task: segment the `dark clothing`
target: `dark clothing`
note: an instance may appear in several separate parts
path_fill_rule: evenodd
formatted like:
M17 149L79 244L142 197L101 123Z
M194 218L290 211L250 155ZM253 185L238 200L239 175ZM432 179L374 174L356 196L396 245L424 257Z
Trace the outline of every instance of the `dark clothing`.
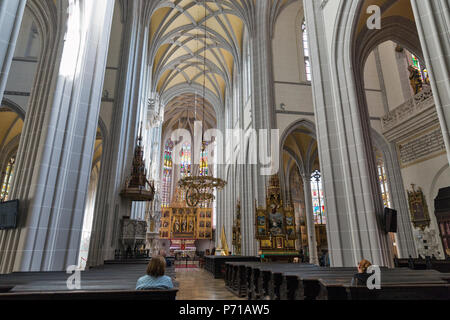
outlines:
M367 273L358 273L356 274L355 274L352 280L352 286L367 286L367 281L368 279L371 275Z

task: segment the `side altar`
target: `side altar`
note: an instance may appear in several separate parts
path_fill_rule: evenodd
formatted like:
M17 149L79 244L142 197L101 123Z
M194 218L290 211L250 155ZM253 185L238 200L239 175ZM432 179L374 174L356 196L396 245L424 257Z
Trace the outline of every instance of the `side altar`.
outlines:
M295 216L294 209L290 206L284 207L281 197L281 190L278 175L274 175L270 179L269 185L267 189L266 203L266 207L257 207L255 202L256 210L256 238L259 242L261 259L269 261L287 261L292 262L296 256L297 258L300 253L296 250L295 243L297 238L295 222Z

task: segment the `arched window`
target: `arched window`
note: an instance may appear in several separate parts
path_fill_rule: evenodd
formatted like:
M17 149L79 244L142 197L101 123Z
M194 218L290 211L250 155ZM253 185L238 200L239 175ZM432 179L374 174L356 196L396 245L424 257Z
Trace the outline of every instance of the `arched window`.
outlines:
M416 56L410 53L408 56L408 64L409 66L413 66L415 68L420 72L421 78L423 83L429 83L429 77L428 72L425 66L422 65L419 60Z
M383 157L382 153L378 150L376 150L375 153L376 157L377 173L378 180L380 187L383 202L384 206L390 208L391 206L391 201L386 171Z
M247 103L251 96L251 48L247 33L245 33L244 38L244 51L243 55L244 59L243 64L244 68L243 69L243 73L244 95L244 103Z
M169 204L170 198L170 192L172 177L173 164L172 155L174 145L173 141L169 139L166 143L164 151L164 163L163 167L162 188L161 200L162 202L162 207L168 207L170 203Z
M388 208L392 208L391 203L391 198L388 183L388 179L386 171L385 166L384 158L382 152L375 147L375 152L377 171L378 182L379 182L382 199L384 206ZM396 234L394 233L389 233L390 238L393 246L393 252L395 256L398 256L398 252Z
M324 198L321 175L320 171L317 170L312 173L311 178L311 185L312 201L314 217L315 224L326 224L326 219L324 213L325 213Z
M205 149L201 151L200 160L200 176L206 176L209 174L208 169L208 157L207 150L205 147Z
M180 172L181 178L184 178L191 175L191 146L189 143L185 143L182 147L180 157L181 155L180 168Z
M311 70L310 55L309 48L308 35L306 21L305 19L302 25L302 40L304 52L304 56L305 70L307 82L312 80Z
M0 199L2 201L8 201L10 191L11 183L14 174L15 160L15 156L9 160L9 161L3 176L3 182L2 180Z

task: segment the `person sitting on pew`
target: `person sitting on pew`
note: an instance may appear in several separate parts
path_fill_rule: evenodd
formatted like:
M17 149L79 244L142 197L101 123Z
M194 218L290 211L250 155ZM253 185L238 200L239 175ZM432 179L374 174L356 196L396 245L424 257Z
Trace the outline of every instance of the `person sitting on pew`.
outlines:
M173 287L172 279L165 275L166 262L164 257L158 256L153 257L147 267L147 275L144 276L138 279L136 286L136 290L162 289L172 289Z
M360 261L357 267L358 269L358 273L354 275L351 285L354 286L365 286L367 285L367 281L370 276L371 275L367 273L367 269L372 265L368 260L362 259L364 260Z

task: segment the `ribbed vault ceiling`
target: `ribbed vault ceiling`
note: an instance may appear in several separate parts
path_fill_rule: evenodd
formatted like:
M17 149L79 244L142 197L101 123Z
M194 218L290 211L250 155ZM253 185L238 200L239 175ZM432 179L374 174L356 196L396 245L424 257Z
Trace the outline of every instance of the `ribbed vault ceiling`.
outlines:
M241 52L244 24L238 13L237 7L242 5L241 1L225 0L221 1L201 0L163 0L153 15L150 26L151 40L151 48L157 48L153 53L153 69L154 89L161 94L172 87L182 84L196 84L202 86L205 80L206 88L212 92L223 102L226 88L231 86L234 66ZM205 28L206 30L206 46L205 43Z
M194 125L195 120L203 122L204 118L204 130L217 127L216 115L213 106L208 101L197 95L193 94L183 94L171 100L166 106L164 118L165 120L163 130L174 130L180 128L186 129L193 133ZM203 101L205 106L203 109Z
M313 133L309 130L305 128L299 128L294 131L287 137L283 146L283 156L284 168L288 168L291 159L298 166L300 171L302 172L305 170L310 170L311 172L305 172L306 175L310 173L314 170L319 168L318 157L317 142Z
M1 107L0 110L0 150L7 146L12 140L20 135L22 131L23 125L23 121L18 114L11 110L7 108Z

